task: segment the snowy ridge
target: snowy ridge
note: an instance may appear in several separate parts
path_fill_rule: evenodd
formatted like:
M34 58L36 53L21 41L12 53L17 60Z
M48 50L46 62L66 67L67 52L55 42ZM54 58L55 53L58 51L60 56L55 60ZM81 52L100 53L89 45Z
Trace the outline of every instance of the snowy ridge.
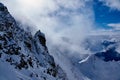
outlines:
M53 57L50 55L49 54L46 44L46 40L44 34L39 31L33 36L32 36L30 32L27 32L22 29L20 23L17 23L14 19L10 14L5 6L1 3L0 4L0 73L0 80L67 80L66 74L64 72L59 66L60 65L55 64Z
M95 36L91 36L87 39L85 43L86 43L86 49L92 50L90 51L94 54L89 55L88 57L81 61L80 61L78 66L77 66L83 75L87 76L90 80L120 80L120 71L119 73L120 67L120 51L119 53L120 40L119 35L113 35L115 36L107 35L108 36L101 35L97 35Z

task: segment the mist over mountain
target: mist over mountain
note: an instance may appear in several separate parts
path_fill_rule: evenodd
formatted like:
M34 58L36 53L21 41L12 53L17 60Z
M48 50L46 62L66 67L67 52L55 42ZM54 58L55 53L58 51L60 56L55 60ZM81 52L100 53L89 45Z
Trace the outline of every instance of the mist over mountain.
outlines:
M117 0L112 2L112 0L108 1L102 0L94 0L96 1L90 0L70 0L68 3L67 0L49 0L48 2L43 0L35 0L39 3L32 1L26 0L21 0L12 1L16 7L12 7L11 2L5 0L1 0L6 6L0 2L0 73L0 80L120 80L120 53L119 22L111 22L112 20L106 20L106 14L108 14L107 19L110 14L116 17L111 10L117 10L118 12L115 11L115 14L119 12L119 1ZM111 11L110 13L105 12L109 7ZM104 13L103 15L101 7L104 7ZM101 14L100 15L95 11L99 11ZM102 21L107 21L103 24ZM95 21L93 21L96 20L96 24ZM97 30L96 28L97 25Z
M16 22L15 20L10 14L5 6L1 3L0 4L0 73L0 79L3 80L68 80L66 74L60 67L60 66L55 63L53 57L50 55L46 45L46 41L45 36L40 30L36 32L37 33L33 36L30 31L26 31L21 27L20 23Z

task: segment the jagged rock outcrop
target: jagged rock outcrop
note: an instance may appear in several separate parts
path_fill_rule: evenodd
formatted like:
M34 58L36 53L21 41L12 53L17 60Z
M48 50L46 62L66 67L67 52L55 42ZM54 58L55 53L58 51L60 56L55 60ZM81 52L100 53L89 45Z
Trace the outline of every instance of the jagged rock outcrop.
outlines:
M5 73L0 73L0 80L67 80L66 74L64 72L59 66L60 65L55 64L53 57L49 54L46 44L46 42L45 35L40 31L39 31L33 36L30 32L24 31L25 30L21 28L20 23L17 23L13 17L10 14L5 6L1 3L0 4L0 65L3 65L1 66L0 67L0 72L2 71ZM8 70L8 71L5 70L9 69Z

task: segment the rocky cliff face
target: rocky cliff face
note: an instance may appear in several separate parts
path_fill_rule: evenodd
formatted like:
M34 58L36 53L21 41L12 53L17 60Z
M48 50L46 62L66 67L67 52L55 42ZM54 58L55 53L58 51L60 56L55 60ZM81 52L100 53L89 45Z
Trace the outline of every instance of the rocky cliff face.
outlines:
M17 23L13 17L10 14L5 6L1 3L0 4L0 73L0 80L67 80L66 74L64 72L59 66L60 65L55 64L53 57L50 55L49 54L46 44L46 42L45 35L39 31L33 36L32 36L30 32L24 31L24 29L22 29L20 23Z

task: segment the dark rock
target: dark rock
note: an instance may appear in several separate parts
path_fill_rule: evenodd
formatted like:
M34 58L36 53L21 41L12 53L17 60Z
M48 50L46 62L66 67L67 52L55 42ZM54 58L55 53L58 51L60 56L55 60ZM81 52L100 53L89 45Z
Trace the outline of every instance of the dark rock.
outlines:
M108 62L109 61L114 61L112 60L116 61L120 61L120 53L117 52L117 50L116 52L114 48L112 48L104 52L100 52L95 54L95 56L97 56L99 58L103 59L103 60Z

